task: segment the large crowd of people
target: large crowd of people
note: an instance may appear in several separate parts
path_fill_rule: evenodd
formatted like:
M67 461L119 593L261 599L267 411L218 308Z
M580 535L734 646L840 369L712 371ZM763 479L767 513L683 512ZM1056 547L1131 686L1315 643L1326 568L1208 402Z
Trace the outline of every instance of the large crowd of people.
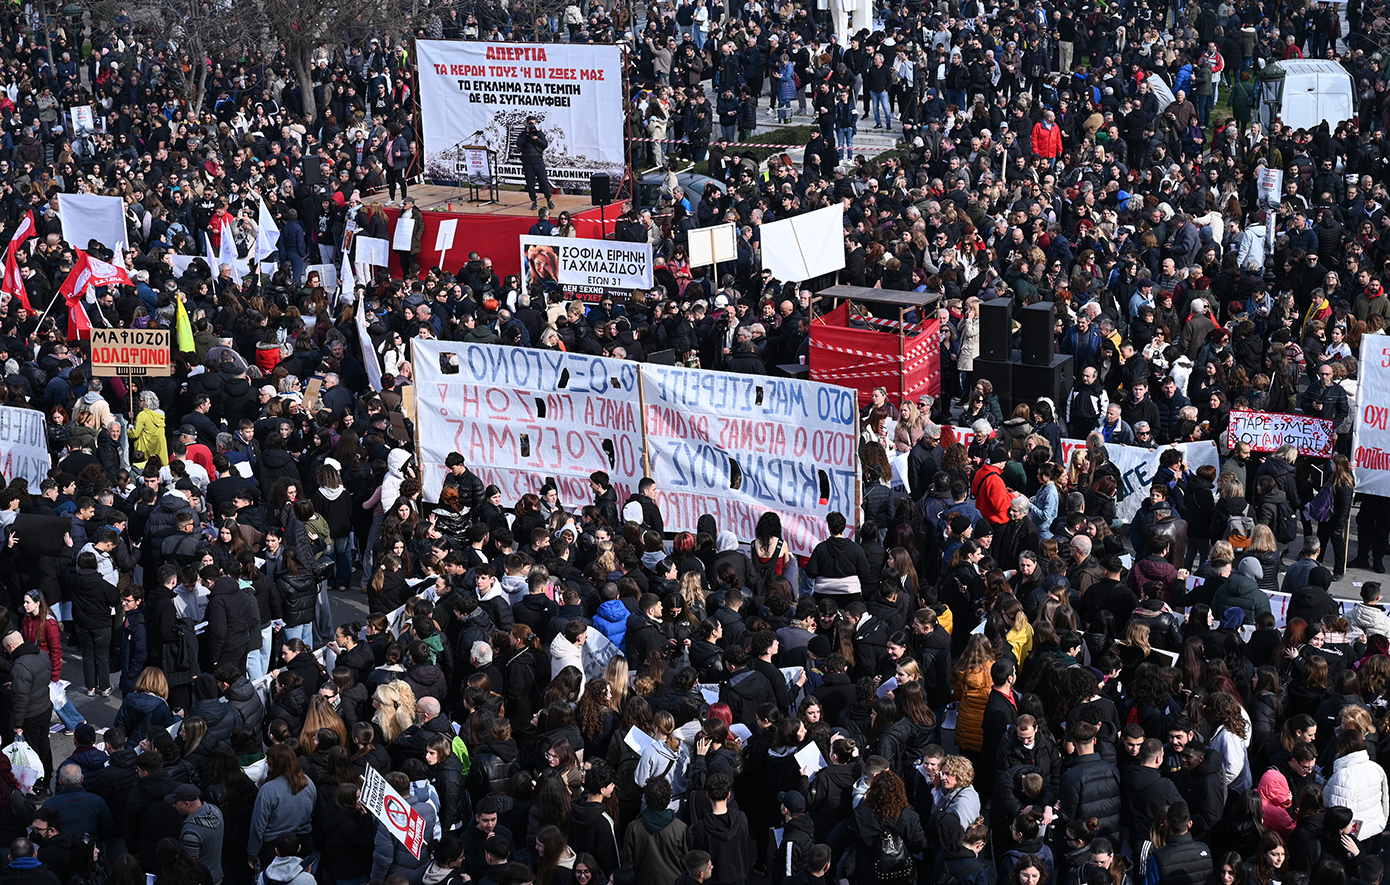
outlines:
M183 92L197 66L143 15L102 8L52 21L16 5L0 13L0 219L9 248L0 311L5 406L42 410L52 467L36 486L10 475L0 493L1 885L710 885L928 882L967 885L1379 885L1390 802L1390 622L1379 581L1349 582L1351 568L1385 572L1390 509L1357 489L1349 455L1361 341L1389 320L1383 8L1352 3L878 4L872 28L834 39L825 4L786 2L531 5L417 3L411 32L330 36L305 83L286 56L243 46L212 59L201 109ZM816 281L781 281L761 269L759 225L835 203L845 206L845 284L934 294L941 335L941 394L900 401L877 389L862 415L862 513L832 513L810 557L792 555L772 512L744 539L706 515L695 532L668 532L654 480L623 490L596 472L590 500L564 500L550 482L512 501L455 452L442 488L422 486L408 418L412 339L434 338L642 359L659 350L706 369L758 373L806 358ZM397 264L337 297L307 265L338 263L347 231L388 238L388 204L420 218L406 188L421 166L409 38L625 42L632 48L626 130L639 160L666 171L659 206L625 205L615 236L653 245L657 286L588 304L503 276L476 250L449 267L420 267L421 228ZM1014 403L979 373L981 301L1054 304L1056 350L1074 358L1074 389ZM1308 130L1254 120L1259 71L1269 63L1308 56L1338 60L1357 87L1354 118ZM175 329L170 377L96 376L76 315L95 328ZM1234 408L1300 413L1333 421L1334 456L1255 451L1228 433ZM65 243L58 193L123 196L127 236L119 243ZM759 128L801 116L812 125L803 156L762 160L735 145ZM691 268L687 232L729 220L739 225L736 260ZM1136 516L1112 454L1119 445L1164 449ZM424 827L418 856L374 812L379 774ZM62 291L83 254L123 266L134 284ZM256 257L262 216L278 226L274 274L247 274L202 255ZM853 140L871 116L899 149L856 155ZM1192 469L1172 442L1211 442L1219 457ZM569 214L540 210L536 232L576 236ZM1263 167L1284 172L1277 208L1255 194ZM68 107L92 105L99 132L74 132ZM680 176L691 162L714 181L688 194ZM75 747L55 759L54 721Z

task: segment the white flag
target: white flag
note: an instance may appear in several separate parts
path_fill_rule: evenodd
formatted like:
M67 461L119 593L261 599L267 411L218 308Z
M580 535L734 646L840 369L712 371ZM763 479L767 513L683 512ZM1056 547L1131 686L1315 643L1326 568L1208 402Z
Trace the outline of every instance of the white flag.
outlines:
M224 221L221 229L219 262L230 265L232 276L237 285L241 285L242 277L238 263L238 255L230 222Z
M361 356L372 389L380 391L382 387L382 378L381 367L369 331L366 313L367 303L365 295L355 301L355 319L359 340ZM343 297L350 297L355 289L355 281L350 261L345 253L340 278L343 282Z
M280 230L276 224L263 199L259 203L258 226L258 233L254 251L253 261L257 264L276 251L280 237Z

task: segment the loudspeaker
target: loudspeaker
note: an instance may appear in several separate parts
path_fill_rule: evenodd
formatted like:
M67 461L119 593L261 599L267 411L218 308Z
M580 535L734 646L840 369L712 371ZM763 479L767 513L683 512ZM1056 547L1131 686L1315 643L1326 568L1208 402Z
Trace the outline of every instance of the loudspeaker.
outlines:
M1055 415L1060 421L1065 399L1073 385L1073 356L1060 354L1053 356L1048 365L1030 365L1026 363L1018 363L1013 366L1013 392L1016 402L1032 404L1043 396L1052 400Z
M997 298L980 303L979 326L979 353L981 357L991 360L1007 360L1012 346L1012 332L1011 323L1013 301L1008 298Z
M1055 348L1055 340L1053 332L1055 317L1053 302L1039 302L1023 308L1020 315L1022 362L1029 365L1046 366L1051 364Z
M612 201L611 190L611 180L609 174L601 172L591 174L591 205L605 206Z
M1015 378L1013 368L1018 359L1018 350L1010 352L1006 351L1006 358L1001 360L976 358L973 363L973 374L976 380L983 378L991 382L995 394L999 400L1001 409L1006 416L1013 408Z
M324 179L322 171L322 161L320 157L316 156L305 156L302 163L304 174L305 184L309 186L320 185L324 184Z

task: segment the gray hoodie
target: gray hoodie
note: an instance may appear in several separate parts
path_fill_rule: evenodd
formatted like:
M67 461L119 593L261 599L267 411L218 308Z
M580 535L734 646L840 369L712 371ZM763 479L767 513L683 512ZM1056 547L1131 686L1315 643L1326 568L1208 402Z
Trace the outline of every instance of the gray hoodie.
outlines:
M203 863L209 870L213 883L220 882L224 876L222 865L223 837L223 816L220 810L214 805L204 802L199 809L185 818L180 835L181 846L192 856Z
M291 856L289 857L278 857L263 871L259 885L316 885L314 876L304 868L304 861L300 858Z

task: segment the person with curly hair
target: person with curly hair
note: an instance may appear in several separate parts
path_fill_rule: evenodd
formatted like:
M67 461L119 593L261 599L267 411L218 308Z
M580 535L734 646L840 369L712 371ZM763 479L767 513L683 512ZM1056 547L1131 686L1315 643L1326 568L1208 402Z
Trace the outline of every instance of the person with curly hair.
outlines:
M873 778L863 800L855 809L848 823L848 835L859 849L859 862L856 867L855 881L864 885L898 879L910 879L914 868L913 855L922 853L927 844L921 821L916 811L910 807L902 780L890 770L884 770ZM894 845L897 850L889 852L884 850L885 845Z

